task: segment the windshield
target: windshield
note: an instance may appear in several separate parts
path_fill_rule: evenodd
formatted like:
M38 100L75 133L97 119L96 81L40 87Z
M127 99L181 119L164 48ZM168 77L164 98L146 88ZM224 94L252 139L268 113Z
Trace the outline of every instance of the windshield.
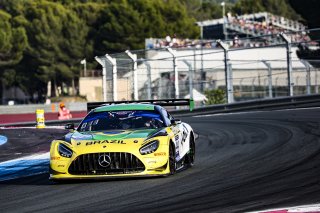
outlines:
M162 119L160 114L154 111L135 110L133 111L116 111L100 112L96 112L88 114L79 126L78 131L82 132L87 131L95 131L116 130L139 129L155 129L164 127L164 123Z

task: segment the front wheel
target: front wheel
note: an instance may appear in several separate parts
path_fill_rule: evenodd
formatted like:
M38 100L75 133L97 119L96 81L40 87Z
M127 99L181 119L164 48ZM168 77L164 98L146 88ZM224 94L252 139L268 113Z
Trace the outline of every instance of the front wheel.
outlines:
M193 137L191 134L190 139L190 146L188 154L187 152L186 160L186 164L191 167L192 166L194 165L195 157L195 142Z
M172 143L170 143L169 150L169 161L170 175L173 175L176 171L176 164L175 153L175 149Z

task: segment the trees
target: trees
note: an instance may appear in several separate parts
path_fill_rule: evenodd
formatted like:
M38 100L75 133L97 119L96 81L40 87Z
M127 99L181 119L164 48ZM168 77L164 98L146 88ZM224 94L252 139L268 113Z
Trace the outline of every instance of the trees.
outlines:
M101 55L107 53L119 52L128 49L144 49L145 38L152 37L162 37L175 34L180 37L196 38L199 34L199 29L194 24L196 20L189 16L185 6L178 0L156 0L152 1L138 0L107 1L101 0L36 0L32 1L26 0L2 0L0 7L0 26L2 30L0 34L0 75L6 77L8 86L16 84L30 94L38 93L38 97L43 97L46 93L48 81L52 81L52 95L54 96L57 88L69 83L74 79L79 77L80 61L85 57L92 62L95 55Z
M288 2L288 0L238 0L234 6L233 11L238 15L254 13L259 12L270 12L276 15L278 15L296 20L300 18L298 14L294 11Z
M224 90L220 89L213 89L211 90L207 90L204 92L207 99L205 103L206 103L206 105L222 104L226 102L225 95L225 94Z
M198 29L194 24L196 20L188 16L186 9L183 5L174 0L166 0L168 1L158 0L149 1L141 0L123 0L119 1L111 1L108 5L101 13L100 19L98 21L99 25L95 42L95 50L100 54L105 54L106 51L111 52L116 52L123 51L127 49L143 49L144 47L145 38L152 37L163 37L175 34L181 37L189 37L194 38L199 34Z
M0 67L8 67L13 66L19 62L22 58L22 54L27 44L27 38L26 33L24 28L12 26L12 22L14 22L11 15L7 13L4 11L0 10L0 29L1 27L0 36Z
M24 6L24 22L22 23L28 35L28 47L24 53L24 58L19 67L22 75L27 73L27 78L35 80L33 85L29 85L28 90L31 94L37 91L42 93L41 95L45 94L46 90L46 86L49 81L53 82L52 93L54 96L58 86L63 87L63 82L70 84L72 79L79 76L79 71L76 67L82 57L84 52L88 28L84 22L77 16L75 12L62 6L61 4L39 0L41 1L27 2Z
M23 52L27 45L27 39L26 32L24 28L18 26L18 27L14 25L15 20L10 14L2 10L0 10L0 59L0 98L2 98L2 90L3 86L10 86L18 84L16 73L14 68L21 60L23 56Z
M46 94L47 84L50 80L55 88L71 84L72 80L78 78L81 67L80 61L85 57L89 63L89 67L97 66L94 60L94 56L109 53L121 52L128 49L144 49L145 38L163 38L167 35L183 38L199 38L200 34L195 22L201 20L221 17L222 13L220 4L223 0L122 0L116 1L106 0L1 0L0 11L0 75L7 86L16 85L22 88L31 95L36 92L40 98ZM266 11L292 18L298 18L298 16L287 3L289 1L300 14L305 17L310 27L315 26L317 16L312 11L312 5L319 5L317 0L310 0L304 4L297 0L225 0L227 4L227 11L232 10L233 6L235 12L239 14ZM307 13L300 12L299 8L306 8ZM54 96L56 88L51 92Z

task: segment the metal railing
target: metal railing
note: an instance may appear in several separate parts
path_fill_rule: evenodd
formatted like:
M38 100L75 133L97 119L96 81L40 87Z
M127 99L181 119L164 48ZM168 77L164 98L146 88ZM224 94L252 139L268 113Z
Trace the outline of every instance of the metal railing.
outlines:
M266 39L272 35L265 35L257 37L245 38L246 42L251 39L253 46L245 46L233 47L232 40L220 41L210 41L214 48L192 48L186 47L172 48L168 47L164 48L141 50L102 56L102 64L106 76L103 81L104 86L102 100L87 100L91 101L112 101L149 99L194 98L198 106L204 104L206 99L204 95L205 90L224 89L228 103L251 100L308 94L318 94L320 78L318 73L320 68L313 62L299 59L297 53L299 44L308 45L305 41L292 42L292 37L288 34L281 33L273 36L282 42L263 46L255 46L257 39ZM314 43L319 41L315 40L310 42ZM306 31L300 31L302 35ZM201 45L207 45L208 41Z

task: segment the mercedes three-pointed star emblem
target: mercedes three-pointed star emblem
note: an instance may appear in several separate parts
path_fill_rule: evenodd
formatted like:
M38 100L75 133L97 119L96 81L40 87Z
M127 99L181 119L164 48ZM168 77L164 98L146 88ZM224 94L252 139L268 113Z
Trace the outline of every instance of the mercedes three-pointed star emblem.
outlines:
M111 163L111 159L109 155L105 153L101 154L100 153L98 160L99 165L103 167L108 167Z

